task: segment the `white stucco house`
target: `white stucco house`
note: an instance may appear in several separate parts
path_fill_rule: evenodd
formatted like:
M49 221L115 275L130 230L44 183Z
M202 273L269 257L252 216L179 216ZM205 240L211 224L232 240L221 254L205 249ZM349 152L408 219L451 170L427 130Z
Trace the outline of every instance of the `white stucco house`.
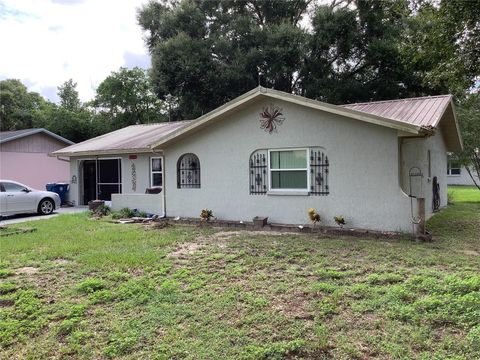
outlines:
M453 156L449 156L447 164L447 185L466 185L473 186L474 182L472 178L469 174L465 166L462 166ZM474 178L476 183L480 185L480 179L473 167L470 171Z
M132 126L56 151L50 155L70 159L71 183L70 200L82 205L93 199L112 200L113 208L130 207L170 217L198 217L202 208L210 208L218 219L251 221L254 216L268 217L270 223L306 224L307 208L316 208L324 225L334 225L333 216L343 215L349 227L389 231L411 232L413 221L421 215L428 218L434 211L447 204L447 153L462 149L462 143L450 95L337 106L274 90L258 87L195 120ZM144 194L149 187L157 187L159 194ZM424 211L418 198L424 198Z

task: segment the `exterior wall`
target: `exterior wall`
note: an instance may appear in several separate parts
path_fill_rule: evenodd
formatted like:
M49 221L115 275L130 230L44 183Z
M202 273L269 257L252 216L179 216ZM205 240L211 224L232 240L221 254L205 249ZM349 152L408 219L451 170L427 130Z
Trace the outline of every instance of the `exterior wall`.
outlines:
M409 138L401 140L402 158L401 172L402 176L402 186L406 194L410 194L409 170L413 167L419 167L423 175L423 179L417 178L412 178L412 195L426 198L425 199L426 214L427 218L433 214L433 177L437 176L437 180L440 186L440 207L447 206L447 178L446 174L447 162L447 154L445 144L440 130L437 130L435 134L427 138ZM430 175L428 167L428 151L430 151Z
M0 178L14 180L25 184L35 189L44 190L47 183L56 182L68 182L68 178L69 166L68 162L61 161L55 158L49 157L47 154L37 153L0 152Z
M112 194L112 210L120 210L126 207L140 211L143 211L149 214L163 215L162 194Z
M24 137L14 140L10 141L0 145L0 152L11 152L34 153L45 153L47 154L65 147L69 145L65 143L43 133L39 133Z
M286 120L278 129L278 133L269 134L260 128L259 115L263 107L272 102L263 100L250 107L237 112L224 119L165 149L165 177L166 215L171 216L198 217L202 208L212 209L218 219L251 221L254 216L268 216L271 223L291 223L304 224L308 222L307 209L313 207L317 209L324 225L335 225L332 217L343 214L349 227L408 232L412 231L410 200L401 190L399 182L398 148L397 131L387 128L325 113L277 100L276 105L282 107ZM249 157L255 149L295 148L307 146L323 146L330 162L329 175L330 194L326 196L274 195L249 195ZM182 154L191 152L199 156L201 171L201 189L177 189L176 172L177 161Z
M25 184L36 189L45 190L45 184L53 182L64 182L69 180L69 163L48 156L48 153L67 146L66 144L50 137L44 134L35 134L29 136L8 142L0 145L0 178L14 180Z
M150 187L150 157L157 157L162 156L157 154L132 154L137 155L137 159L129 159L129 154L121 154L123 155L99 156L98 159L115 158L120 158L121 162L122 194L145 194L146 187ZM81 192L82 180L80 168L81 161L95 159L91 157L70 157L70 179L75 178L77 183L71 183L69 200L75 202L75 204L81 204ZM128 206L133 208L136 206Z
M473 186L474 184L472 179L468 173L465 167L461 167L460 175L447 175L447 184L450 185L468 185ZM480 184L480 179L477 175L475 171L472 169L472 174L474 177L476 182Z

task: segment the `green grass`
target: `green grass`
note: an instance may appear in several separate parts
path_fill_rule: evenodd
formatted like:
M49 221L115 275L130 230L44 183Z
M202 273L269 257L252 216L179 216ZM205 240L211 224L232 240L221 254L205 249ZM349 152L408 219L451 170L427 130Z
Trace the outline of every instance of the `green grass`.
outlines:
M448 186L448 195L458 202L480 202L480 191L477 187L473 186Z
M0 358L52 359L323 359L377 358L382 359L472 359L480 357L480 202L462 202L455 187L453 204L429 220L428 227L435 234L433 243L417 243L407 240L385 240L297 235L272 236L255 233L219 233L206 227L169 227L159 230L148 230L139 225L119 225L100 220L90 220L86 214L68 215L21 225L36 227L37 232L0 237Z

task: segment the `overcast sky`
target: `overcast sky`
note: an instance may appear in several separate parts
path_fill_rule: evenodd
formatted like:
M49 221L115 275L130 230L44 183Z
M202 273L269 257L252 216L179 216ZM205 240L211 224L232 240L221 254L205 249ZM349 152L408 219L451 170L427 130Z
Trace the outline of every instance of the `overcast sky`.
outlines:
M78 83L77 88L83 101L92 99L95 93L95 89L104 78L122 66L130 68L136 66L144 68L150 67L150 58L143 41L142 32L136 21L136 9L149 0L0 0L0 80L7 78L19 79L32 91L38 92L52 101L57 101L57 87L70 78Z

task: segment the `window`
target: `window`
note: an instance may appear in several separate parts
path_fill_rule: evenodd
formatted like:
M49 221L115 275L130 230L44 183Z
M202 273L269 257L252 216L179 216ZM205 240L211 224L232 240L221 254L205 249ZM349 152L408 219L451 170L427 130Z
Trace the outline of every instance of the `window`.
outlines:
M151 158L151 172L150 183L152 187L162 187L163 185L163 169L162 158L158 157L153 157L155 158Z
M249 191L251 195L266 195L269 190L280 194L289 190L293 191L308 192L309 195L329 195L328 177L329 171L329 162L323 148L319 147L312 147L305 149L284 149L276 150L258 149L251 154L249 161L249 179L250 186Z
M181 156L177 163L177 188L200 188L200 163L198 158L195 154L189 153Z
M461 175L461 166L459 162L457 161L449 161L447 167L447 175Z
M26 189L26 187L22 185L14 183L8 182L3 182L2 184L5 192L21 192Z
M291 150L269 151L269 156L270 190L309 190L308 177L308 154L307 149L297 149Z

